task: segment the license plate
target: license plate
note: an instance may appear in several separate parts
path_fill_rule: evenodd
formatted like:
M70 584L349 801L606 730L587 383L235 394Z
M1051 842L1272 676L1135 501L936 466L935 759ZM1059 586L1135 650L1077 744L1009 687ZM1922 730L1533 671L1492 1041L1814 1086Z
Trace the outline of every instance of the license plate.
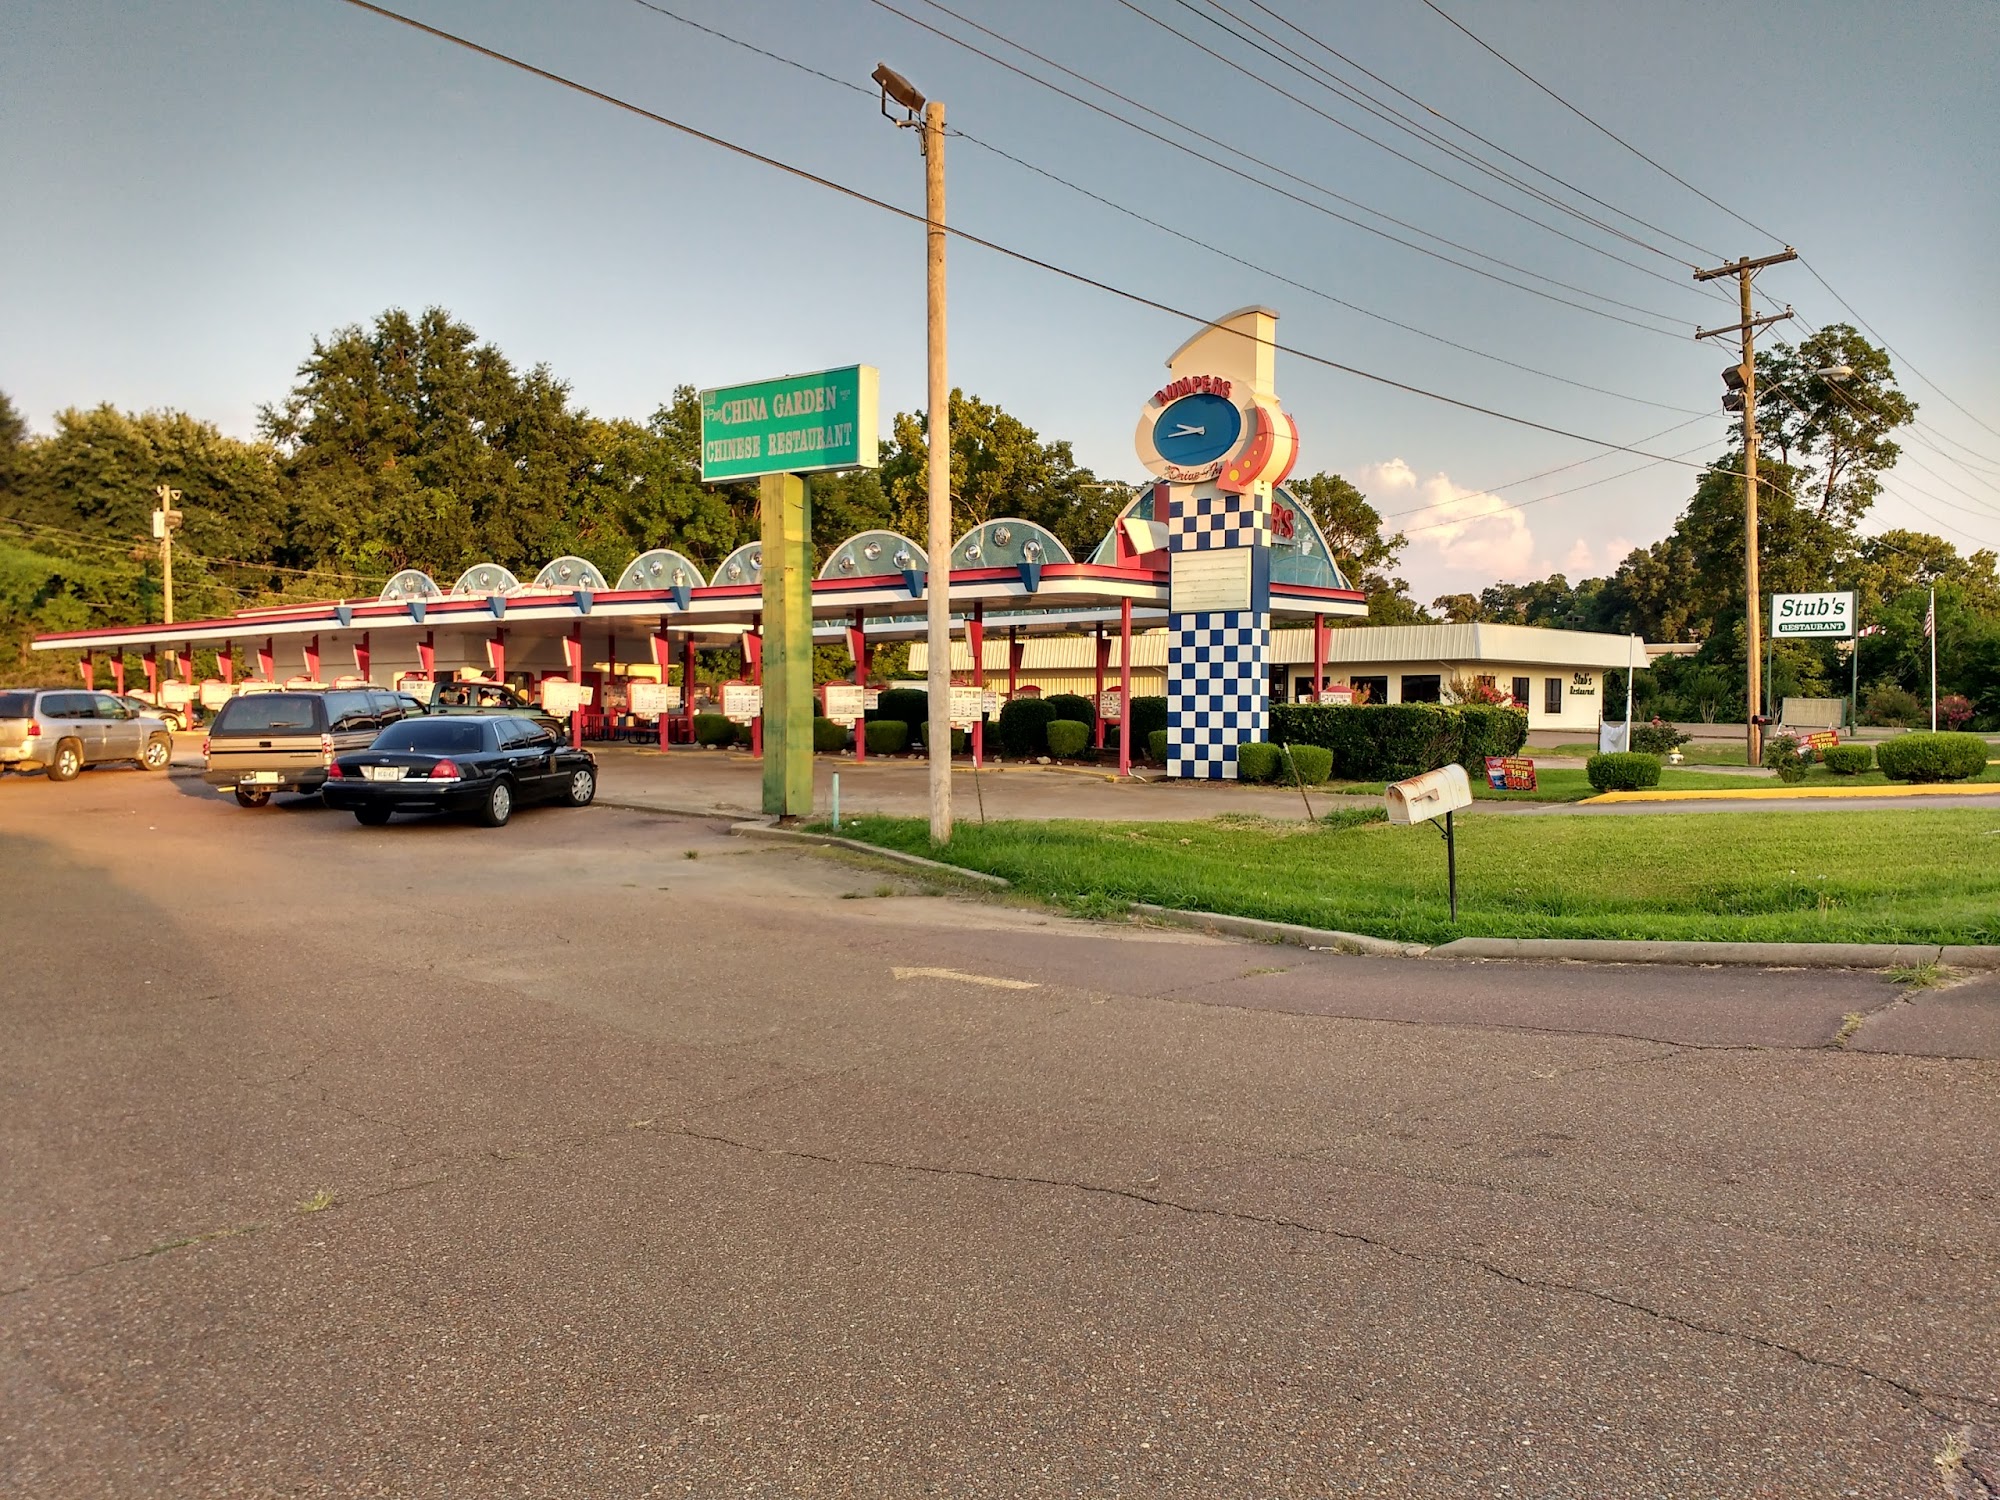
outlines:
M249 783L276 784L282 779L280 773L271 771L251 772L242 778L244 782Z
M367 766L362 768L364 778L374 781L398 781L404 778L404 768L397 766Z

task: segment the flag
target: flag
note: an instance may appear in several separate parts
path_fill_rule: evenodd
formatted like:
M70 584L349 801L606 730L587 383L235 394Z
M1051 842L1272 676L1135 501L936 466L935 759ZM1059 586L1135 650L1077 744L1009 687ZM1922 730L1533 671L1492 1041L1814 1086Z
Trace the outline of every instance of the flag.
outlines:
M1884 631L1885 627L1879 624L1864 627L1858 632L1859 636L1864 638L1880 634Z
M1935 609L1934 598L1928 605L1923 627L1923 634L1928 638L1935 638Z

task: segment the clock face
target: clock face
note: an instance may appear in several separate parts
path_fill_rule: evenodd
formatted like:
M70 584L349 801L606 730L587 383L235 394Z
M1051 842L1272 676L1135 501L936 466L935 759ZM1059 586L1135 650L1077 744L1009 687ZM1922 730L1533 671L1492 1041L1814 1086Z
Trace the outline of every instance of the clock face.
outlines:
M1196 468L1223 458L1234 449L1242 432L1242 416L1236 405L1219 395L1200 393L1180 397L1164 408L1156 419L1152 436L1153 444L1163 461L1182 468Z

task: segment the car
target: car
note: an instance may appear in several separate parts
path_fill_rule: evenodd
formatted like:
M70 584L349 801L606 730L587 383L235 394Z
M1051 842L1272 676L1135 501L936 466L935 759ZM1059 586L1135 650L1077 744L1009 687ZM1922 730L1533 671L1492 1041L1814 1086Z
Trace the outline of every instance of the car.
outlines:
M544 710L519 689L507 683L480 679L462 679L438 685L427 709L432 714L455 715L499 712L530 719L560 737L568 732L565 722Z
M86 766L130 760L151 771L165 771L172 760L172 738L166 722L155 715L137 713L112 694L74 690L0 689L0 768L19 770L45 769L51 781L66 782L74 779Z
M581 808L594 801L597 776L596 759L526 717L492 714L411 716L383 730L367 750L334 757L321 793L327 807L350 810L362 825L381 826L396 813L472 813L489 828L507 824L516 806L543 800Z
M299 688L240 695L223 704L204 741L204 779L209 785L233 792L240 806L264 807L278 791L318 793L337 754L367 748L384 728L406 717L401 695L377 688Z
M185 732L196 720L191 717L193 710L191 706L177 708L153 703L136 693L121 693L112 695L136 714L156 717L165 722L171 732L178 733Z

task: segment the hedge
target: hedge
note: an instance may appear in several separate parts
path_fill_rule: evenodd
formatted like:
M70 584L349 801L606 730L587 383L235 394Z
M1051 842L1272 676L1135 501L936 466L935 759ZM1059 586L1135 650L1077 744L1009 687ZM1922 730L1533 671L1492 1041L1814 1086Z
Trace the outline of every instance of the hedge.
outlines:
M1590 756L1586 764L1586 775L1592 787L1599 792L1640 790L1657 786L1660 779L1661 761L1657 756L1636 752L1617 752Z
M1517 754L1527 738L1527 715L1519 709L1486 705L1395 704L1354 706L1291 704L1274 706L1271 717L1272 737L1294 745L1315 745L1332 752L1334 774L1353 780L1401 780L1462 759L1470 770L1483 770L1484 756Z
M1913 732L1884 741L1876 749L1877 765L1891 781L1924 783L1963 781L1984 771L1989 754L1986 743L1979 735L1953 732Z
M956 727L950 730L951 754L955 756L968 753L970 744L970 735L968 730ZM910 749L915 750L921 747L927 748L929 728L927 724L912 732L910 740Z
M865 748L870 755L887 755L904 753L911 739L910 726L900 718L885 718L866 723Z
M1091 737L1091 726L1075 720L1055 719L1049 722L1046 729L1048 753L1058 759L1074 758L1083 752Z
M1090 698L1079 694L1053 694L1044 699L1052 712L1052 719L1079 722L1095 727L1095 706Z
M1332 765L1332 753L1322 747L1301 744L1290 747L1289 754L1291 765L1299 780L1308 785L1317 785L1327 780L1331 773Z
M1134 696L1129 707L1133 744L1149 744L1152 733L1166 729L1168 722L1167 699L1163 696Z
M1869 770L1873 763L1873 752L1870 746L1860 744L1832 745L1820 753L1820 758L1832 774L1843 776L1853 776Z
M1147 738L1148 751L1152 761L1164 766L1168 758L1168 731L1163 728L1150 731Z
M826 718L816 716L813 721L813 746L816 753L835 753L851 747L854 739L851 727L843 725Z
M999 717L1000 748L1007 757L1019 759L1028 759L1047 753L1046 725L1055 717L1052 703L1039 697L1017 696L1002 705Z
M1237 747L1238 781L1253 783L1268 782L1275 779L1283 762L1283 753L1277 745L1257 742L1244 742Z
M928 718L928 692L921 689L899 689L884 689L878 696L877 707L867 711L865 717L870 722L900 721L907 726L907 737L911 740L917 738Z
M732 720L720 714L699 713L694 716L694 730L697 743L703 746L726 746L734 742L736 725Z
M1788 734L1780 734L1766 741L1762 756L1762 765L1776 772L1781 780L1787 783L1799 783L1805 780L1815 753L1810 743Z

